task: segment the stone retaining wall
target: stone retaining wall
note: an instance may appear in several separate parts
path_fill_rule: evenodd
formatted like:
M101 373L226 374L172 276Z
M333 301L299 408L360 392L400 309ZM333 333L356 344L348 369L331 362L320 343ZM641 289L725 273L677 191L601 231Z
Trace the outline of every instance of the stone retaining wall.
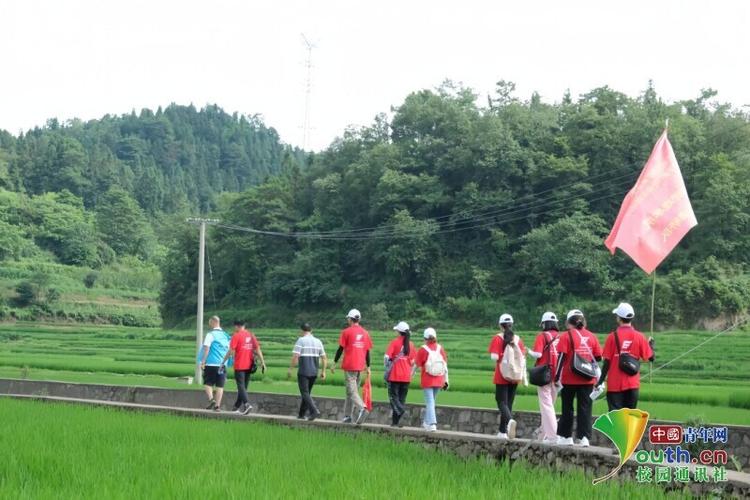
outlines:
M203 408L206 404L205 396L202 391L84 384L25 380L0 379L0 394L13 394L44 395L66 397L192 408ZM491 435L497 433L500 415L494 410L461 407L437 406L437 417L440 429ZM251 392L250 399L256 413L293 416L298 413L299 397L290 395ZM750 472L750 426L728 426L729 442L725 445L717 445L736 459L743 471ZM517 430L518 437L534 438L534 432L540 425L539 413L518 411L513 414L518 423ZM323 418L334 420L342 419L343 400L334 398L315 397ZM387 403L375 402L369 422L384 424L390 423L390 408ZM421 426L423 405L407 404L408 411L402 420L405 426L416 427ZM603 434L594 431L591 445L614 449L613 445ZM236 397L236 393L227 391L222 406L226 409L230 408ZM640 448L653 449L645 435ZM670 423L661 421L650 421L651 424ZM731 462L727 468L734 468Z

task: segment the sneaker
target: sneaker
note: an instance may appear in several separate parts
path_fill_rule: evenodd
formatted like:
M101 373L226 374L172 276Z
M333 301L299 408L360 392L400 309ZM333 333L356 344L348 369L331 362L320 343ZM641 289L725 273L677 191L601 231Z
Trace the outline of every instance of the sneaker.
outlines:
M217 407L216 403L214 399L211 399L208 406L205 408L208 410L213 410Z
M515 439L516 435L516 430L517 424L515 420L514 419L510 419L508 423L507 433L509 439Z
M574 444L573 439L572 437L566 438L559 436L558 437L557 442L556 444L560 446L570 446Z
M370 413L366 408L362 408L359 413L357 418L355 424L358 425L362 424L366 419Z
M558 440L558 438L557 437L553 438L548 438L546 437L542 439L542 443L545 444L553 444L551 445L557 444Z
M217 413L221 412L221 408L219 406L215 406L213 409L213 411Z
M349 416L347 416L343 418L342 423L347 424L351 424L352 422L352 418Z
M306 419L309 421L313 421L320 417L321 415L320 411L316 411L316 412L311 413L309 417Z
M584 447L588 447L590 446L589 441L586 437L582 437L584 438L581 438L578 444L579 446Z
M431 424L428 429L430 432L434 432L437 431L437 425L435 424Z
M253 409L252 405L248 404L245 404L241 409L241 414L244 415L248 415L251 411Z
M507 440L508 438L508 434L506 433L498 432L496 435L496 437L503 440Z

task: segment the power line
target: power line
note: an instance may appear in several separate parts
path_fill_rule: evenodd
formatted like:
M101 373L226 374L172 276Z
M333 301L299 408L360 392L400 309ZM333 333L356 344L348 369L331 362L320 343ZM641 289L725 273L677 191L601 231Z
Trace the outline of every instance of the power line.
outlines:
M530 193L514 200L508 200L505 205L513 205L502 208L494 208L490 210L473 214L477 209L469 209L455 213L436 217L431 219L441 225L450 225L464 223L465 221L472 222L474 218L480 217L484 218L502 215L510 210L514 210L520 207L538 204L543 205L550 200L538 200L539 196L555 191L564 190L582 183L606 176L611 176L613 172L616 172L621 169L599 174L584 180L581 180L565 185L558 186L534 193ZM363 233L397 227L397 224L390 223L378 226L350 229L346 229L323 231L316 231L304 232L309 235L313 234L326 235L350 234ZM614 177L610 177L603 183L591 185L592 188L596 188L610 184L615 181L634 177L640 172L636 171L631 171ZM450 220L463 215L468 215L461 221ZM532 198L532 202L518 203L526 198Z
M216 224L217 227L260 235L298 239L312 239L342 241L352 241L375 240L407 237L421 233L423 229L418 229L389 232L384 234L375 231L371 233L355 235L322 235L315 233L292 232L288 233L276 231L268 231L228 224ZM452 233L501 225L527 218L532 213L527 213L519 216L498 220L492 220L464 227L445 229L438 229L430 235ZM599 201L617 196L624 195L628 190L589 199L589 202ZM569 202L573 199L566 198L550 201L549 205ZM540 216L558 209L556 208L551 210L549 209L532 215Z

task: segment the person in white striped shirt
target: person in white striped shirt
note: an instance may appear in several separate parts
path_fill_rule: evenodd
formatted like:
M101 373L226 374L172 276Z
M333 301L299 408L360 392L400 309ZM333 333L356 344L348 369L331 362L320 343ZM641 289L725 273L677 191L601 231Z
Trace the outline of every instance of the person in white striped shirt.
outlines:
M298 367L297 379L301 397L301 403L298 418L303 419L314 420L320 416L320 412L311 396L311 392L318 375L319 365L319 360L322 359L321 379L325 380L326 376L327 360L322 342L312 334L312 328L307 322L300 326L300 335L294 347L287 378L291 378L292 369L296 366Z

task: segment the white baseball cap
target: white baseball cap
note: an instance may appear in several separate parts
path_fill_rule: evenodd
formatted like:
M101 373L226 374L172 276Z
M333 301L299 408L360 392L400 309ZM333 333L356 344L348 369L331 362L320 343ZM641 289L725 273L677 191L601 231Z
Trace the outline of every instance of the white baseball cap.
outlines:
M617 308L612 311L612 313L623 319L630 319L634 317L634 309L630 304L626 303L620 303Z
M568 311L566 320L570 320L572 317L577 316L584 316L583 312L577 309L573 309L573 310Z
M406 332L410 330L409 324L403 321L400 321L397 325L393 327L394 332L395 331L402 332Z
M359 310L355 309L351 309L346 316L347 318L359 320L361 318L361 314Z
M424 334L423 335L424 339L435 338L436 338L436 331L433 327L429 327L424 330Z
M556 322L559 320L554 312L548 311L543 314L541 320L542 323L549 321L553 321Z
M507 313L505 313L500 316L499 320L499 324L511 324L515 321L513 321L513 317Z

